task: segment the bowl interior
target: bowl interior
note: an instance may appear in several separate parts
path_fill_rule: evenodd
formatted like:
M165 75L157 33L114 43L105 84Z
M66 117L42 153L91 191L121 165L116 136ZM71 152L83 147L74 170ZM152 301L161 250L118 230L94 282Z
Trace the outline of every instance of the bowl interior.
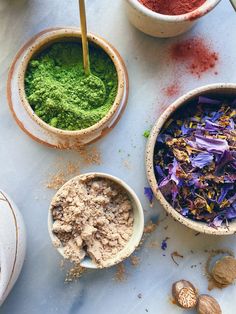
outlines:
M195 221L189 218L184 217L173 208L165 198L159 189L155 175L154 168L154 160L153 160L155 151L156 139L166 122L177 112L183 110L186 105L189 108L195 104L198 97L201 96L211 97L217 99L225 99L234 100L236 97L236 84L213 84L196 89L181 97L171 105L169 107L161 116L157 121L152 130L147 144L146 155L146 162L147 174L148 180L156 198L158 199L166 211L171 214L172 217L184 225L190 228L199 232L204 233L216 235L221 235L234 234L236 231L236 221L231 221L228 227L224 225L216 229L217 228L209 227L207 223Z
M96 177L99 178L105 178L114 182L121 186L127 193L132 203L134 216L134 220L133 231L132 235L130 239L124 248L120 251L119 251L115 257L104 262L102 267L93 262L93 261L90 257L86 257L80 264L82 267L95 269L96 268L103 268L112 266L117 264L131 255L139 244L143 234L144 224L144 218L142 206L137 196L133 190L123 181L113 176L103 173L91 173L87 174L84 174L72 179L65 184L67 184L72 180L86 177L87 179ZM52 227L53 221L51 210L49 208L48 221L48 227L50 236L53 244L57 238L52 231ZM63 246L57 248L58 252L64 257L64 250ZM59 191L65 187L63 186Z
M173 22L173 23L185 21L193 19L195 13L197 12L196 17L194 18L198 18L206 14L212 10L221 0L208 0L196 9L190 12L184 14L178 15L167 15L158 13L154 11L153 11L147 7L138 0L125 0L131 3L130 4L138 10L143 12L143 14L147 15L155 19L156 19L168 22Z

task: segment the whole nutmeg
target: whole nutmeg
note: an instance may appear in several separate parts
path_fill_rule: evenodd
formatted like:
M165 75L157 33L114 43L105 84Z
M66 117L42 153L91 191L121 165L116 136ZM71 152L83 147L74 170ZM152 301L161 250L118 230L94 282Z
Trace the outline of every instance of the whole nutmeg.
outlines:
M216 262L212 270L212 276L217 283L223 286L226 286L231 284L235 281L236 277L236 260L234 257L230 256L226 256Z
M222 314L222 312L220 306L217 301L217 300L212 297L208 295L200 295L198 300L197 309L199 314Z
M194 308L197 304L198 295L195 287L188 281L184 280L182 280L175 282L172 286L172 293L173 297L178 305L183 308L187 309Z

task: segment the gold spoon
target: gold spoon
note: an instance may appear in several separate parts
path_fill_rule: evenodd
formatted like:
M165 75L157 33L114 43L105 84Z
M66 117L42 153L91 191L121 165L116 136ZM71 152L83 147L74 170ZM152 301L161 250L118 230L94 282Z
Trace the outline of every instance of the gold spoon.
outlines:
M90 68L89 48L88 45L87 29L86 14L85 4L84 0L79 0L80 18L81 29L82 39L83 59L84 71L86 76L86 80L88 80L92 81L92 85L93 93L93 99L89 99L93 102L93 107L94 105L98 107L102 105L104 103L106 95L106 88L102 80L98 77L92 74Z
M86 76L89 76L91 74L90 67L89 54L88 45L87 32L86 13L84 0L79 0L80 16L81 29L82 37L83 58L84 69Z

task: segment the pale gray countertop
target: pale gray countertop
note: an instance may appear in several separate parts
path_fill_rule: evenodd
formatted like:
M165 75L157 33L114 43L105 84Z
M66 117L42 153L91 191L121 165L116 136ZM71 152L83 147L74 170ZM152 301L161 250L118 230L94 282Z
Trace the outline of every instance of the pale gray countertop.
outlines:
M102 164L88 167L82 165L80 155L75 152L63 152L45 147L33 141L19 129L9 111L5 94L7 74L10 63L20 46L33 35L45 28L56 26L78 26L77 0L0 0L0 71L1 75L0 138L0 157L1 163L0 188L4 190L15 200L23 215L27 227L28 242L26 258L22 273L14 289L0 310L1 314L38 314L47 313L76 314L102 314L106 313L119 314L132 314L151 313L185 313L170 303L170 288L173 281L183 278L191 280L203 293L207 293L207 281L204 275L204 265L207 255L203 250L226 247L236 250L235 237L225 237L195 236L195 233L168 218L164 220L137 254L140 258L140 265L136 268L126 262L127 280L120 283L114 281L115 268L85 274L80 281L69 284L64 284L65 272L60 267L61 258L51 244L47 229L47 213L49 203L54 191L46 189L45 184L51 173L56 171L56 160L61 157L63 162L78 161L82 172L97 170L114 174L127 181L135 190L140 198L145 209L146 220L155 215L165 216L162 209L156 204L151 210L143 194L143 189L146 184L144 161L145 140L141 134L150 127L159 115L161 106L171 102L171 99L166 99L162 90L172 79L172 65L168 64L166 55L170 44L182 38L161 40L149 37L134 29L127 21L121 0L88 0L88 11L89 29L107 39L119 50L127 65L130 78L130 94L128 106L122 119L113 131L105 138L94 144L102 153ZM222 0L220 5L183 38L197 34L209 39L220 55L220 62L217 70L219 75L205 74L199 80L185 73L179 78L182 83L182 93L201 85L217 82L236 82L236 60L235 56L236 46L236 16L228 1ZM225 314L235 314L235 303L236 287L232 286L222 291L216 290L211 292L219 301ZM164 252L159 248L149 248L148 243L156 239L159 243L168 236L168 249ZM177 251L185 256L178 267L170 258L171 252ZM137 297L139 293L143 294L141 299ZM193 264L198 266L191 268Z

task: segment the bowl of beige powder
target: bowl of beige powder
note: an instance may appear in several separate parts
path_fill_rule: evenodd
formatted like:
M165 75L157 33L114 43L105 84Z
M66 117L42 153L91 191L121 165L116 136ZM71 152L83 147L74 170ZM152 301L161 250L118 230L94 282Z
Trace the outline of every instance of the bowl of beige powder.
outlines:
M144 226L144 218L142 206L135 192L123 181L113 176L102 173L90 173L78 176L72 179L62 186L53 198L50 206L48 220L49 233L54 245L62 256L72 262L83 267L90 268L103 268L112 266L121 262L132 254L139 244L142 237Z

